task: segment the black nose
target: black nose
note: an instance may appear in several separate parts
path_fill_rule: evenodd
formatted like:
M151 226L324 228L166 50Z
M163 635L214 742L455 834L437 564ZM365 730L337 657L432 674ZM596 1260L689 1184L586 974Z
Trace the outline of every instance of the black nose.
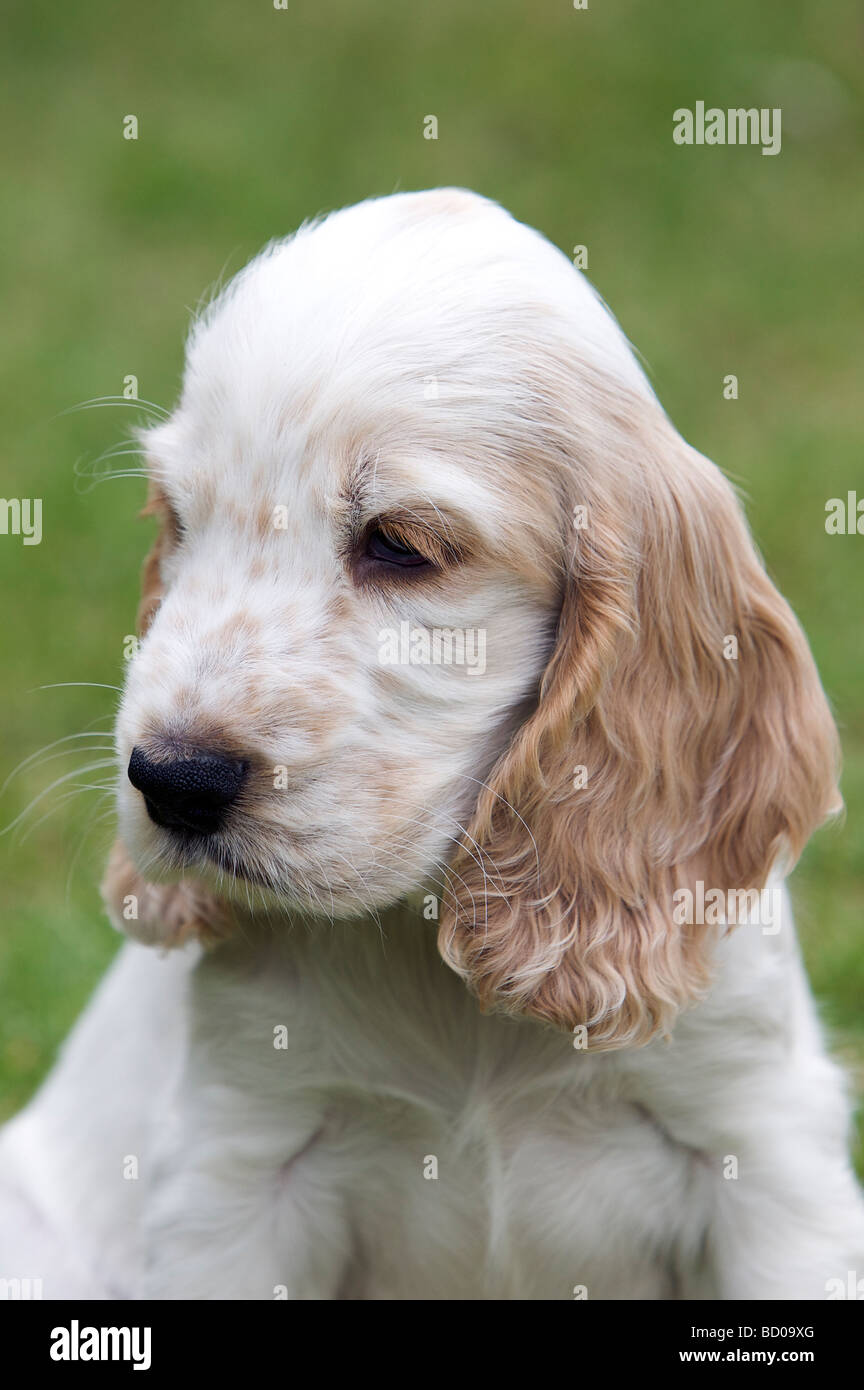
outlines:
M209 834L220 827L226 811L236 799L245 780L248 768L248 763L217 753L194 749L184 756L175 756L159 761L152 759L138 746L132 752L128 768L129 781L143 794L150 819L164 827L174 829L189 829Z

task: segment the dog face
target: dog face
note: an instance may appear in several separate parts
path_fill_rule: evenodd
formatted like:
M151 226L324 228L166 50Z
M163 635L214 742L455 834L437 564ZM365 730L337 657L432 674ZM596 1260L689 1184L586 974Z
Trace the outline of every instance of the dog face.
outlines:
M672 893L695 877L742 889L762 882L780 852L792 858L835 800L833 729L803 635L758 563L736 501L721 475L671 430L609 313L559 251L485 199L448 190L376 200L335 215L267 251L240 274L191 332L182 398L171 419L143 437L161 533L145 570L141 649L130 668L117 727L120 838L148 886L144 937L178 936L232 896L319 916L365 914L427 887L444 898L441 951L484 1001L569 1027L583 1021L600 1047L646 1040L706 983L706 936L672 925ZM129 885L122 851L107 896ZM152 885L176 881L174 898Z
M131 771L120 787L121 835L138 862L156 875L194 871L228 894L264 887L293 909L353 914L381 907L441 872L475 802L478 786L512 733L514 714L535 696L560 608L560 524L551 471L535 458L542 427L533 375L543 367L522 349L537 303L515 279L502 313L489 312L501 260L493 251L499 218L512 241L556 262L554 250L481 200L398 198L352 210L266 254L245 272L193 333L182 400L172 419L144 439L163 533L148 582L146 634L129 674L117 731L119 759ZM463 243L469 260L454 273Z

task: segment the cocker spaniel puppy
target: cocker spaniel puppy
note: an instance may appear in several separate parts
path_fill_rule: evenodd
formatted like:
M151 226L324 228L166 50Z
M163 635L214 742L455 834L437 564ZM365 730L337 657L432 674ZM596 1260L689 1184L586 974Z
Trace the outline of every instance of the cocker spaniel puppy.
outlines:
M130 665L117 725L119 833L104 892L115 925L142 944L127 944L39 1097L7 1130L1 1148L6 1208L0 1275L43 1275L46 1295L272 1299L824 1298L864 1264L864 1213L846 1155L848 1110L842 1077L824 1050L782 882L812 831L838 807L836 733L805 638L759 561L732 488L670 425L609 311L560 251L489 201L455 189L374 199L306 227L253 260L192 328L181 401L169 419L142 436L160 534L145 566L140 650Z

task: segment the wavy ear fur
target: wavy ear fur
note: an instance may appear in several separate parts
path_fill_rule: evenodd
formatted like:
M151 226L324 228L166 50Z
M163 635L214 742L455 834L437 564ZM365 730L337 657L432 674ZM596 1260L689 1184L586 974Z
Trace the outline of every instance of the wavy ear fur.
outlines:
M557 641L543 678L537 706L496 765L451 867L453 891L445 904L439 939L441 953L487 1007L528 1015L568 1030L583 1024L592 1050L638 1045L669 1029L679 1009L700 996L708 983L716 929L673 924L673 893L696 882L721 890L759 888L779 859L790 868L814 828L838 806L836 732L807 643L791 611L762 569L736 498L717 468L685 444L653 403L635 404L607 435L612 446L591 483L571 484L570 508L589 499L587 525L571 544Z

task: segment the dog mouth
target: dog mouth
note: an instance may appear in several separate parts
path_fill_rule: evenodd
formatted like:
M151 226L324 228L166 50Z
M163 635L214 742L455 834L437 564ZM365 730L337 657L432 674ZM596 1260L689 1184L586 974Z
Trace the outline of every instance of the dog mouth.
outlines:
M184 872L200 874L209 870L218 870L221 878L274 892L278 890L271 878L235 851L231 850L213 834L187 826L170 829L172 843L171 868Z
M241 805L232 808L232 816L213 819L206 811L196 815L196 807L182 803L168 814L163 806L152 806L146 794L141 797L156 841L148 837L149 849L144 850L147 874L169 882L186 878L199 881L218 896L233 898L239 894L245 899L254 890L250 903L269 907L306 901L307 889L330 896L330 883L318 883L316 844L320 836L321 826L290 827L261 815L252 815Z

